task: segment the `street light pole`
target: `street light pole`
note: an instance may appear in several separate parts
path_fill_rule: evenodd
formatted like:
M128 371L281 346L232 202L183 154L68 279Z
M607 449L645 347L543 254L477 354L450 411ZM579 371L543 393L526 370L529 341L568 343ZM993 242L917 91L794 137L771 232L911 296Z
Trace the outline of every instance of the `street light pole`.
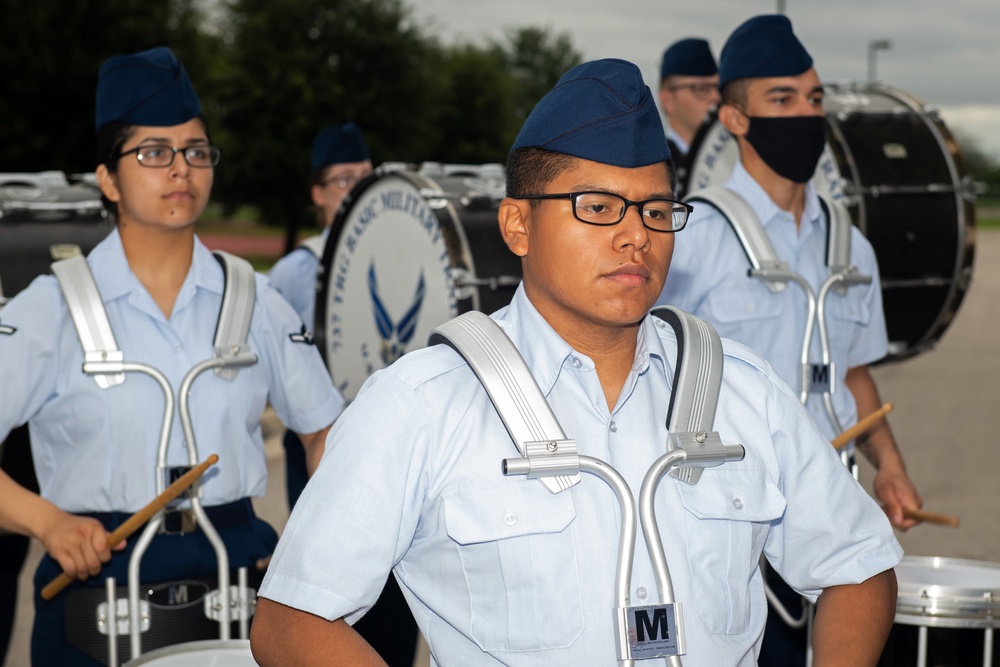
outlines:
M892 46L891 41L884 39L879 40L871 40L868 44L868 81L876 81L876 54L878 50L889 50Z

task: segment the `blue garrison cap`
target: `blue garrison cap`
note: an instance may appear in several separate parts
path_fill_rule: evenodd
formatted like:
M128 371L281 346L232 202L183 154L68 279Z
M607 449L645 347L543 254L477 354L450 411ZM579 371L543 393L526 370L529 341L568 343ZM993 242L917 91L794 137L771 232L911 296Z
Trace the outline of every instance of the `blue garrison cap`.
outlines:
M673 43L664 51L661 62L660 75L661 80L671 75L712 76L718 72L718 67L709 47L707 40L699 38L686 38Z
M578 65L563 75L554 88L541 99L526 119L511 149L535 147L584 159L625 168L635 168L667 160L670 156L659 112L637 66L624 60L604 59Z
M720 57L720 89L734 79L790 76L795 76L808 70L813 64L813 59L793 32L791 23L785 15L759 15L746 21L732 33L723 48Z
M108 122L122 122L126 124L165 127L182 124L201 113L201 104L184 67L168 47L159 47L133 54L115 56L105 61L100 68L97 87L95 121L97 131Z
M360 130L354 123L349 122L341 125L328 126L320 131L314 140L312 158L312 170L315 171L331 164L359 162L369 159L369 154Z

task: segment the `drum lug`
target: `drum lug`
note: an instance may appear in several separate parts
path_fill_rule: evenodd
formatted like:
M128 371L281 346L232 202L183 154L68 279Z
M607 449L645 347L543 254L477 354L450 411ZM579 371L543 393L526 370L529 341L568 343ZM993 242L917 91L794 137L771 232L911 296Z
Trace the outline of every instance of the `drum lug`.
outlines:
M257 589L247 588L243 597L238 586L230 586L229 601L230 611L229 618L234 621L239 618L241 603L246 609L246 618L253 617L257 600ZM217 589L208 593L204 599L204 612L206 617L217 622L221 616L220 593Z
M115 619L118 637L130 634L130 618L127 598L116 599ZM109 618L108 612L109 608L107 602L98 604L96 617L98 632L103 635L107 635ZM151 621L149 602L145 600L139 600L140 632L145 633L150 629Z

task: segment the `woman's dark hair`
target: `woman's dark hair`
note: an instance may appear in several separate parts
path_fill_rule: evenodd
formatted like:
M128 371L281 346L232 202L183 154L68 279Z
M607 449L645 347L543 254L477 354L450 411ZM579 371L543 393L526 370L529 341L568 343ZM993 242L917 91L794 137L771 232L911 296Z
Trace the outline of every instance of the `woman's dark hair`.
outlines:
M98 165L104 164L112 175L116 173L122 147L134 133L136 125L115 121L102 125L97 134L97 153L96 160ZM111 216L117 216L117 205L105 197L102 192L101 199L105 208ZM209 142L211 144L211 138L207 123L202 114L196 116L202 123Z
M568 155L535 147L517 148L509 154L506 166L506 196L516 198L520 195L542 193L547 185L564 171L570 168L578 158ZM666 161L672 190L676 191L676 171L672 158ZM533 208L539 204L540 200L531 200L530 204Z

